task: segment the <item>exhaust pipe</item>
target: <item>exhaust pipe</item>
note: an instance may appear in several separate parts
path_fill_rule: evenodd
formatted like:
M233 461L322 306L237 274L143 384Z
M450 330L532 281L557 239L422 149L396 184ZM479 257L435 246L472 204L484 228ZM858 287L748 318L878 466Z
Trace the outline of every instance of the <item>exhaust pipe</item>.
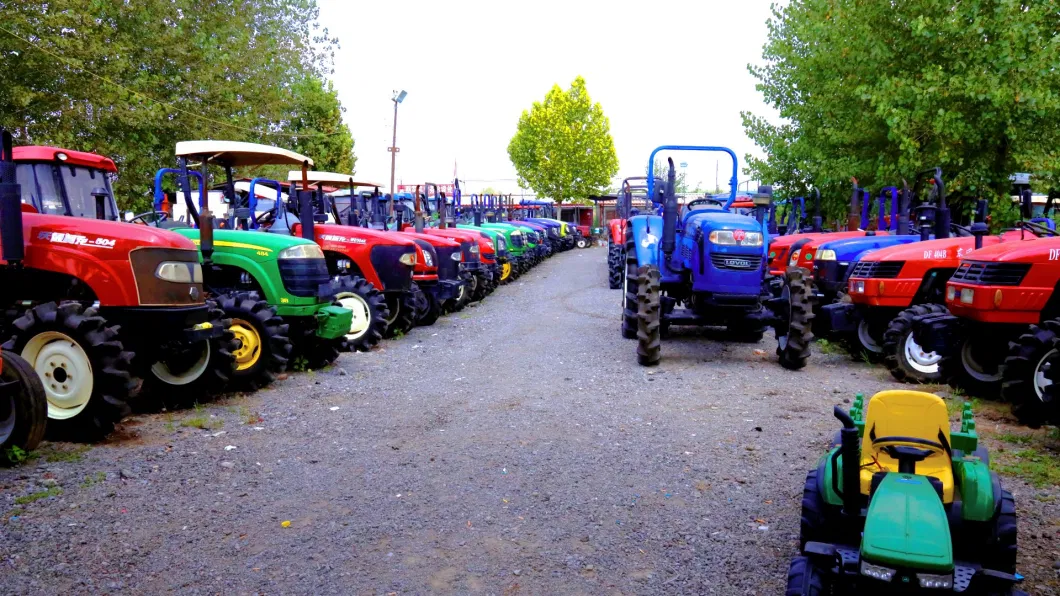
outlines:
M969 228L975 239L975 249L980 249L983 245L983 239L988 231L988 227L986 223L987 199L978 199L974 223Z
M213 237L214 227L214 216L207 210L200 214L198 222L200 233L200 250L203 256L204 264L206 267L212 265L212 254L214 251L214 241Z
M859 229L859 210L861 194L861 189L859 188L857 179L853 177L851 179L853 185L848 215L847 230L852 231Z
M814 214L812 218L812 232L819 233L823 231L823 219L821 213L821 198L819 190L815 188L814 191Z
M678 215L678 208L675 190L676 178L674 164L672 158L668 158L668 170L667 183L665 188L663 214L663 230L661 244L666 266L669 266L675 248L676 222Z
M25 254L21 205L21 188L17 181L15 164L13 160L13 143L11 134L7 130L0 129L0 236L2 236L2 257L9 265L20 266Z
M842 460L842 476L843 486L840 493L843 503L843 513L850 516L860 516L860 483L859 440L858 431L850 415L839 407L834 406L834 416L842 422L843 427L840 432L840 456Z
M937 167L935 177L935 183L938 195L937 202L938 207L935 217L935 238L946 238L950 236L951 214L946 201L945 185L942 175L941 169Z

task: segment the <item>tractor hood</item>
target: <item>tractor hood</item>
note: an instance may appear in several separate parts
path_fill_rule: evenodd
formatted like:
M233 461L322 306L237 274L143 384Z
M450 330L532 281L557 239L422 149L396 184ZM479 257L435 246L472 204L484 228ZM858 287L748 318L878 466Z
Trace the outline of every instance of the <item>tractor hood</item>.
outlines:
M263 232L214 229L213 234L215 250L219 252L235 251L241 253L257 262L263 262L276 259L279 252L292 246L313 243L304 239L281 234ZM200 232L199 228L178 228L173 231L189 239L197 249L199 244Z
M43 233L59 234L62 243L82 247L94 247L106 249L115 254L121 253L126 258L129 250L147 246L195 250L195 246L185 237L172 231L160 229L155 227L118 222L83 218L31 213L23 213L23 224L27 238L44 239Z
M440 247L447 247L452 248L460 246L460 243L451 239L436 235L425 233L417 233L414 228L404 230L400 233L408 237L421 240L433 246Z
M817 258L820 259L821 252L828 250L834 251L835 255L834 261L849 261L864 253L895 246L904 245L920 241L920 237L912 235L897 235L895 236L872 236L858 237L827 241L820 244L817 249Z
M692 229L698 226L706 234L715 230L741 230L755 232L761 231L761 227L756 220L746 215L722 211L704 209L695 211L688 215L684 221L685 229Z
M885 247L866 255L860 260L872 262L877 261L905 261L928 260L943 261L952 260L955 267L958 260L974 250L975 238L971 236L965 236L919 242L911 245L907 244ZM984 236L983 241L983 249L1006 242L1018 241L1022 238L1020 232L1007 232L999 236ZM1029 240L1037 238L1026 233L1025 239Z
M342 243L381 245L391 245L406 246L414 244L411 240L398 235L393 231L378 230L367 228L334 224L319 224L315 224L315 233L318 238L327 235L326 240L333 242Z
M953 568L952 542L946 514L940 497L926 477L912 474L888 473L873 494L866 516L861 553L863 560L888 567L927 572L950 572Z
M1060 237L1033 239L1029 233L1024 236L1031 241L1024 242L1004 242L983 248L973 252L972 257L975 261L1000 262L1043 263L1057 260L1060 253ZM1020 233L1016 232L1012 234L1018 237Z

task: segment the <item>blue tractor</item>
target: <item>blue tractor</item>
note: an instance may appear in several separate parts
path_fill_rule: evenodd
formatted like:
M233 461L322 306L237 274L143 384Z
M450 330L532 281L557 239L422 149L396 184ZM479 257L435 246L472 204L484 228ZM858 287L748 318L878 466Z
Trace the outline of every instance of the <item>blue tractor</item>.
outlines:
M773 327L778 341L776 352L783 367L794 370L804 367L810 354L812 309L811 286L804 270L793 268L786 272L782 290L776 298L769 295L766 262L769 232L766 218L772 191L766 186L753 196L754 214L746 215L731 212L737 190L737 157L729 148L696 146L662 146L653 151L648 162L648 196L661 207L661 215L654 212L630 217L626 224L626 253L625 296L623 302L623 336L636 329L638 363L649 367L661 361L661 340L671 325L724 326L733 335L748 341L760 341L767 327ZM676 176L672 158L664 188L657 186L653 170L655 154L665 150L719 152L729 154L733 163L730 194L723 203L709 196L692 200L680 213L675 190Z

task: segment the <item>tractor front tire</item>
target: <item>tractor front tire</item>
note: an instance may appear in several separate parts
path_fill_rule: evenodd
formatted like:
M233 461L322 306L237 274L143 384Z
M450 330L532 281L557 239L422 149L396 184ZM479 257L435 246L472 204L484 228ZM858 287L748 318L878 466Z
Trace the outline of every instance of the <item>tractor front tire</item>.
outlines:
M398 293L385 294L386 303L389 310L389 316L385 333L384 338L394 338L409 332L415 325L415 294L411 291ZM464 306L462 303L456 311Z
M954 347L939 359L939 377L952 387L960 389L972 396L991 399L998 397L1003 379L999 368L1003 365L1004 351L993 344L999 343L996 338L979 337L975 338L967 334Z
M342 276L337 280L338 290L333 299L339 305L352 311L353 315L350 332L345 336L348 349L364 352L369 351L381 341L388 326L387 321L390 315L385 297L368 281L357 275Z
M142 374L144 382L136 408L148 410L187 408L222 393L232 379L236 369L235 352L241 349L241 343L237 342L231 327L232 321L214 300L207 300L209 324L225 329L222 336L188 345L183 343L171 347L178 349L164 351L156 362L147 362L135 369Z
M661 289L660 274L658 268L653 265L647 265L638 269L637 314L637 347L638 363L643 366L655 366L661 361Z
M638 330L637 303L638 284L637 277L638 266L631 227L627 222L625 261L624 273L623 306L621 333L623 338L630 339L636 339Z
M39 375L25 359L10 351L5 351L0 354L2 361L2 371L0 371L0 380L10 384L0 395L0 459L10 450L17 447L26 453L35 449L43 439L46 428L48 405L46 392Z
M810 558L804 556L794 557L789 567L788 579L785 596L826 596L832 592L821 571L814 564Z
M113 431L115 423L130 413L129 401L141 382L129 373L134 354L125 351L119 337L119 327L110 325L96 310L75 302L54 303L50 302L32 307L12 323L14 337L3 346L25 359L41 378L48 400L48 431L52 436L81 441L100 440Z
M433 325L440 317L443 313L442 303L430 292L424 292L424 296L427 302L427 308L426 312L417 322L418 325L427 326Z
M471 297L471 301L478 302L485 298L489 292L488 282L482 273L474 273L472 279L474 279Z
M1051 400L1053 392L1045 392L1045 386L1053 382L1045 371L1060 365L1060 355L1057 344L1060 333L1060 320L1047 320L1040 325L1030 325L1027 331L1009 344L1009 352L1001 371L1001 396L1003 400L1012 403L1012 410L1021 423L1036 428L1049 421L1055 406L1046 400Z
M231 320L229 329L241 344L233 353L235 360L235 370L232 374L231 389L241 391L253 391L271 384L277 376L287 369L292 354L292 343L289 337L289 327L270 305L255 292L240 291L219 296L217 302L225 317Z
M941 379L938 363L941 358L933 352L925 352L915 341L913 335L913 323L916 317L946 312L946 307L939 304L921 304L901 311L890 323L884 334L882 346L885 364L894 378L899 381L909 383L935 383Z
M779 362L784 369L798 370L806 366L810 353L810 346L813 340L812 323L814 316L812 305L812 282L806 278L806 271L798 267L789 267L785 275L785 285L781 295L787 299L787 321L783 322L775 331L778 344L777 351Z

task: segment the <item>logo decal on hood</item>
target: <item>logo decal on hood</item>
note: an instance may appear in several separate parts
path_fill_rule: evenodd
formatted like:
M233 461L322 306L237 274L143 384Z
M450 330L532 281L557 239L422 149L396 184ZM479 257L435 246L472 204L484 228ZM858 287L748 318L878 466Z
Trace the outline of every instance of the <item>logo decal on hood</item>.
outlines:
M649 232L641 241L641 245L643 248L647 248L657 243L658 242L658 238Z

